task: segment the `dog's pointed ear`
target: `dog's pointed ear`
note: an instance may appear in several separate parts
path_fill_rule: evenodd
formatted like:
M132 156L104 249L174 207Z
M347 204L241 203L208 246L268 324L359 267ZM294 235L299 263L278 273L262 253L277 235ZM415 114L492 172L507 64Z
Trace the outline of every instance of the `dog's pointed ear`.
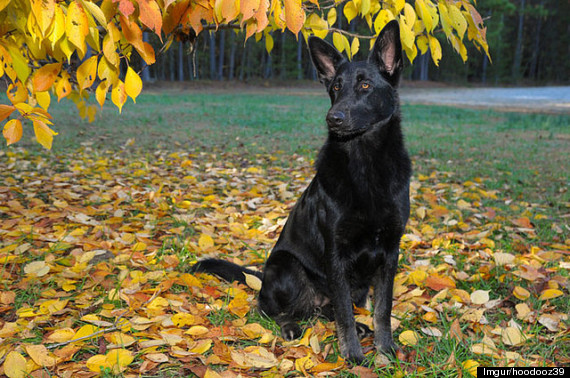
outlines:
M317 71L318 77L321 83L328 85L335 75L340 64L346 60L336 48L325 41L312 35L308 40L308 43L311 59Z
M389 81L391 85L396 86L398 83L403 66L402 49L399 26L397 20L392 20L383 28L377 38L373 48L368 58L368 62L372 63L378 66L384 77Z

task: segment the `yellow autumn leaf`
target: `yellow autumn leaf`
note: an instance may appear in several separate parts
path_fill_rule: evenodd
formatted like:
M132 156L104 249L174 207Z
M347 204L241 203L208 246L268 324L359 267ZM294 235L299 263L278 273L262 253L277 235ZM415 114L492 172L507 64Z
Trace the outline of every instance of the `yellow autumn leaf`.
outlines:
M28 275L32 275L36 277L41 277L47 274L50 270L49 264L48 266L45 261L41 260L37 261L36 261L26 264L24 267L24 272ZM36 123L35 121L34 124Z
M360 46L360 42L358 38L354 37L356 38L353 38L350 49L351 54L349 55L354 56L356 55L358 51Z
M305 26L311 29L314 35L322 39L324 39L328 33L328 22L323 19L316 14L311 14L307 19Z
M0 0L0 11L2 11L11 1L12 0Z
M202 233L200 237L199 238L198 244L201 250L206 250L213 247L214 245L214 241L212 237L210 235Z
M111 98L112 102L116 105L119 110L120 114L121 113L123 105L125 104L127 97L126 93L125 92L125 86L123 82L124 81L118 80L113 86L111 93Z
M22 122L18 119L10 119L4 126L3 131L3 135L6 140L8 146L9 145L18 142L21 138L23 134Z
M123 348L131 345L135 343L137 341L136 340L133 336L126 334L122 332L114 332L109 335L109 340L114 344L114 348L118 346Z
M20 81L16 81L15 83L10 83L6 92L9 99L14 105L26 101L28 98L28 91Z
M243 318L250 310L250 304L247 300L247 293L241 292L233 298L228 305L228 310L232 313L241 318Z
M99 331L99 327L89 324L80 327L71 340L78 340L82 342L91 338L96 337L97 337L96 333Z
M547 289L543 291L542 291L540 297L539 295L539 300L544 300L556 298L563 295L563 293L561 290L555 289Z
M44 345L26 345L25 348L26 352L34 362L38 365L42 367L51 367L55 366L58 361L56 357L51 353L47 349Z
M51 88L55 81L61 69L61 63L50 63L52 64L47 64L35 71L32 77L32 84L34 92L41 92L46 91Z
M358 14L358 10L356 6L355 1L348 1L350 2L346 3L343 9L343 14L344 14L346 18L348 23L350 23Z
M285 22L287 27L292 33L296 35L301 29L305 21L305 13L302 7L302 0L283 0L284 5L285 17Z
M328 13L327 16L327 20L329 25L334 25L337 19L337 12L335 8L331 8Z
M512 327L505 327L501 332L501 336L503 343L507 345L514 346L522 344L526 339L525 335L518 328Z
M55 299L51 299L53 300L48 300L42 303L41 303L40 307L39 312L43 314L53 314L62 310L66 307L69 301L68 299L63 300Z
M429 44L427 36L423 35L421 35L417 37L416 42L417 46L422 54L425 54L428 50L428 44ZM419 217L422 219L425 217L425 207L424 210L424 216Z
M240 3L233 0L216 0L216 7L218 4L218 2L222 2L220 11L221 17L226 21L224 22L229 22L237 18L240 12Z
M272 34L266 34L265 37L265 43L266 51L270 54L274 46L274 41L272 36L270 35Z
M68 328L63 328L61 329L55 330L54 332L49 335L47 339L51 342L57 343L64 342L70 340L74 337L75 333L74 329Z
M201 355L205 353L211 348L212 344L212 340L208 339L204 339L199 341L192 347L188 350L192 353L200 354Z
M70 42L79 50L81 59L84 55L86 50L85 38L89 33L89 21L83 7L80 2L73 1L68 6L65 27L66 34Z
M128 96L132 98L136 104L136 98L140 93L142 89L143 85L142 81L138 74L129 66L125 77L125 91Z
M519 286L516 286L513 290L513 295L517 298L521 300L527 300L530 296L530 292L527 290Z
M106 360L112 368L114 373L118 373L124 371L128 365L134 361L134 357L130 351L125 349L113 349L106 354Z
M439 61L441 60L442 56L442 51L441 46L437 38L433 37L432 35L428 35L429 43L432 59L435 65L439 67Z
M208 367L205 373L204 374L203 378L220 378L222 377L220 374Z
M47 149L51 149L53 140L53 136L58 135L58 133L54 131L42 121L33 121L34 132L37 140L43 147Z
M428 275L425 271L417 269L408 274L408 282L415 285L420 286L422 286L425 280L427 279Z
M267 330L257 323L250 323L245 325L245 326L241 328L242 332L250 339L255 339L260 337L265 334Z
M24 378L28 376L26 368L26 359L19 353L15 351L10 351L7 355L4 361L3 367L4 373L8 378Z
M481 365L476 361L474 360L467 360L463 362L462 361L462 366L464 370L465 370L470 374L475 377L477 377L477 367Z
M207 327L199 325L195 326L192 326L184 333L195 337L199 336L202 336L208 334L210 331Z
M346 51L344 52L348 55L349 59L351 58L350 49L350 44L347 38L342 34L338 32L334 32L333 35L333 44L338 51L341 52Z
M0 121L2 121L8 117L9 117L12 112L17 108L13 107L15 106L9 105L0 104Z
M195 323L195 318L192 314L186 313L178 313L174 315L173 315L171 320L176 327L183 327L191 325Z
M85 11L86 11L93 16L102 27L106 29L107 27L107 19L104 13L100 7L93 2L89 1L86 1L82 0L81 3L83 6Z
M415 34L413 30L405 25L404 23L400 23L399 28L400 26L400 34L402 42L403 48L409 50L415 48L414 42L415 40Z
M419 341L421 337L417 332L411 330L407 330L402 332L399 336L399 340L403 345L410 346L415 346Z
M48 91L43 91L45 92L35 92L34 95L38 105L45 110L49 108L51 101L51 97Z
M460 39L464 39L463 38L467 29L467 22L464 16L456 5L452 4L449 4L448 9L448 15L451 22L451 26L456 30L458 35Z
M71 92L71 84L69 81L69 75L66 73L62 73L62 77L58 79L55 85L55 90L58 97L58 102L63 98L67 97Z
M106 100L107 91L108 91L107 81L105 80L100 82L96 89L95 93L96 99L100 106L102 108Z
M502 266L514 263L515 257L513 254L507 253L497 252L493 255L495 262L496 266Z
M86 60L78 67L76 75L78 84L80 90L91 87L96 79L97 71L97 56L93 56Z
M261 279L254 275L244 273L246 284L251 288L256 291L260 291L261 289L262 283Z
M489 300L489 291L479 290L475 290L470 296L471 301L473 304L480 305L487 303Z
M111 368L111 366L108 362L105 355L98 354L91 357L86 361L86 365L89 370L99 373L103 369L107 368Z

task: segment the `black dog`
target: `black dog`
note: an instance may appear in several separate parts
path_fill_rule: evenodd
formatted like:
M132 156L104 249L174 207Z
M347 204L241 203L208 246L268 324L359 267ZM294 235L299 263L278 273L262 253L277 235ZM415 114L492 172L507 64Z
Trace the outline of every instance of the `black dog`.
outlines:
M396 21L392 21L381 31L367 61L349 62L331 45L316 37L309 38L309 50L320 79L327 89L333 103L326 117L329 133L316 164L316 175L293 209L275 246L266 263L263 274L217 259L204 260L195 265L194 271L212 273L230 281L245 281L243 273L255 274L263 280L258 302L260 310L277 321L284 339L291 340L301 336L301 330L296 321L320 313L336 321L340 352L352 362L361 363L364 359L358 336L370 329L354 320L353 303L362 308L367 298L370 286L374 286L374 341L378 351L391 353L397 348L393 340L390 326L393 284L398 262L399 244L409 213L409 184L411 165L404 143L400 125L399 100L396 90L402 68L402 57L399 27Z

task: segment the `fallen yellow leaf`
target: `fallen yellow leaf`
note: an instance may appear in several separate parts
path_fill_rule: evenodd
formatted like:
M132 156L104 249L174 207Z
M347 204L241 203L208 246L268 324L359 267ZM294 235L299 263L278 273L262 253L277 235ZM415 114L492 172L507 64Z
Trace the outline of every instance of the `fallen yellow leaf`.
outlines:
M8 378L22 378L27 377L26 364L26 359L19 353L14 351L10 351L7 355L3 365L4 373Z
M480 305L487 303L489 300L489 291L479 290L475 290L470 296L471 301L473 304Z
M545 289L541 294L539 298L539 300L544 300L556 298L563 295L563 293L561 290L555 289Z
M519 286L516 286L513 291L513 295L517 298L521 300L527 300L530 296L530 292L527 290Z
M522 344L526 339L525 335L517 328L513 327L507 327L502 330L501 333L502 340L504 344L514 346Z
M407 330L402 332L399 336L399 340L403 345L410 346L415 346L419 341L421 337L417 332L411 330Z
M472 360L467 360L463 362L462 361L462 366L464 370L465 370L470 374L475 377L477 377L477 367L481 365L476 361Z
M51 353L50 353L44 345L28 345L24 347L26 351L32 360L38 365L42 367L53 367L57 362L56 357Z

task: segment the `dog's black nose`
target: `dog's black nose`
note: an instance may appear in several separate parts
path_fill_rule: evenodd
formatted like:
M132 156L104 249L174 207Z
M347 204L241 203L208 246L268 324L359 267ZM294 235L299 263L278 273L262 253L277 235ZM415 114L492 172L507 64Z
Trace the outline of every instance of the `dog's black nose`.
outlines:
M327 121L330 125L341 126L345 119L345 115L344 112L340 111L332 111L334 112L329 112L327 115Z

